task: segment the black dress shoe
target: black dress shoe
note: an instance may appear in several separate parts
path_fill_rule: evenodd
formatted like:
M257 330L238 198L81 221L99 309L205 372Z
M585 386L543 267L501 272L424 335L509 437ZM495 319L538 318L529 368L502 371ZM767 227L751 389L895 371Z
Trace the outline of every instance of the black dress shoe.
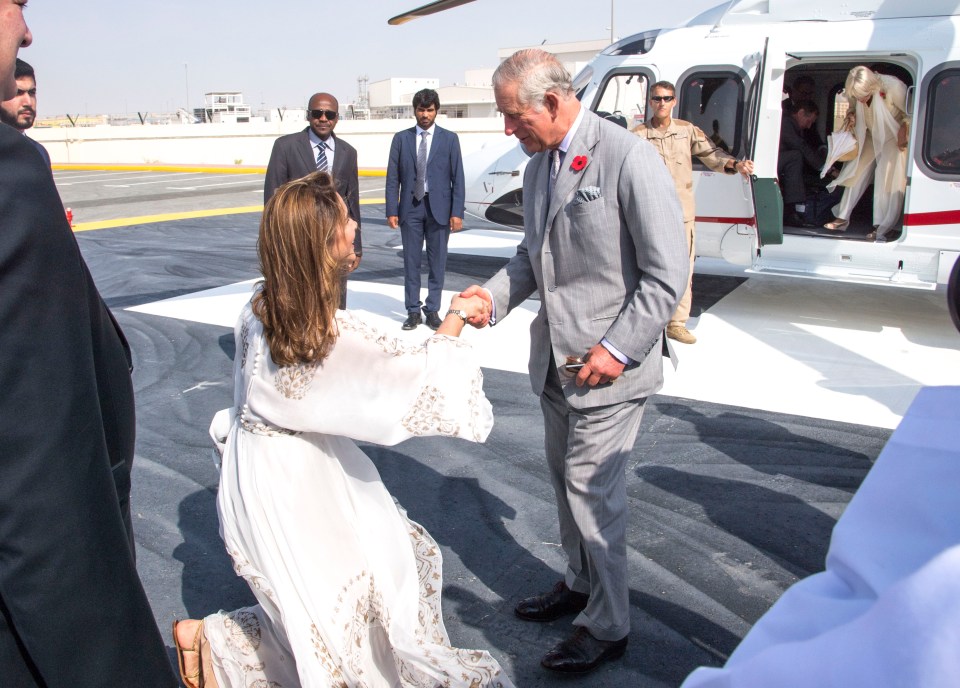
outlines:
M515 607L515 614L522 619L541 622L554 620L566 615L582 611L587 605L589 597L586 593L575 592L569 589L565 582L559 581L550 592L540 595L523 599Z
M437 330L441 324L441 319L436 311L425 311L425 319L427 326L433 330Z
M416 328L422 321L419 311L409 312L407 318L402 325L402 330L412 330Z
M627 637L614 641L605 641L596 639L585 627L578 627L572 637L561 642L544 656L541 662L542 667L555 671L566 673L585 673L593 670L604 662L620 658L624 654L627 644Z
M820 225L814 225L808 222L795 212L787 212L784 216L783 222L784 226L808 228L817 227Z

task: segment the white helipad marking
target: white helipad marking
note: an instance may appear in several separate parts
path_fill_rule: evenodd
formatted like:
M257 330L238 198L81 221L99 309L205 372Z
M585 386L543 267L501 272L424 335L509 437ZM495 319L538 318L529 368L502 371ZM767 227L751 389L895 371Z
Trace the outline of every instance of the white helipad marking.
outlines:
M928 292L763 276L750 279L688 325L700 339L695 345L674 345L679 357L679 370L665 366L666 383L661 394L734 406L893 429L922 385L960 385L960 336L952 326L942 294ZM463 338L475 344L483 367L526 373L529 344L529 325L539 308L538 301L528 301L495 327L479 331L467 327ZM250 297L253 280L135 307L130 310L233 328L238 313ZM405 340L421 341L430 334L425 325L407 333L399 328L405 316L402 286L350 280L348 299L351 309L365 312L376 327ZM481 245L488 241L487 250L507 250L511 231L480 238L472 232L452 236L471 240L460 243L457 250L483 252ZM453 293L445 292L445 305Z
M767 277L750 279L689 325L698 338L696 345L674 345L680 361L677 371L667 366L663 394L731 405L894 429L921 386L960 384L960 336L953 327L943 294L894 288Z

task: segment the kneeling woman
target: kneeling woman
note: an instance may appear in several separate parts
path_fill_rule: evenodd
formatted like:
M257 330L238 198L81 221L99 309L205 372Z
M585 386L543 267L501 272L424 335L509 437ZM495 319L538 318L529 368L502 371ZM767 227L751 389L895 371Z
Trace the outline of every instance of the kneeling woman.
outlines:
M492 410L482 391L482 376L470 346L458 339L466 318L482 315L487 305L480 299L454 297L440 329L422 344L410 345L380 334L354 313L339 310L341 274L351 258L355 227L329 176L320 172L282 186L265 207L258 244L263 280L237 322L234 407L218 414L210 431L223 447L218 507L223 540L237 572L245 578L260 605L173 624L182 677L188 687L213 686L513 686L488 652L453 648L445 630L440 609L441 563L439 546L392 500L375 467L353 440L391 445L412 436L439 435L483 442L492 427Z

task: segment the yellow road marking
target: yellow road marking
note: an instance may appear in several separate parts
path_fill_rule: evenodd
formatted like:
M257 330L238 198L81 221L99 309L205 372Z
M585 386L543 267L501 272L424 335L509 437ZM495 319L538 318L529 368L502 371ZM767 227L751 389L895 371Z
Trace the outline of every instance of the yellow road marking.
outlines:
M216 174L266 174L266 167L256 166L225 166L141 164L53 163L52 168L57 171L147 171L209 173ZM362 177L386 177L386 169L370 168L358 170L358 175Z
M81 222L73 224L73 231L78 232L170 221L237 214L262 212L263 205L189 211L132 217L90 222ZM360 199L360 205L366 205L385 204L385 199Z

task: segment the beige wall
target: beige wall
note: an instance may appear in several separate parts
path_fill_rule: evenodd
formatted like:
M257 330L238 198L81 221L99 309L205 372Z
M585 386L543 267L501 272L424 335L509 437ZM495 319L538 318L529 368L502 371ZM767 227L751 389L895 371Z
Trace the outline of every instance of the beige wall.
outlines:
M29 135L43 144L49 152L53 163L120 164L246 165L263 166L267 164L274 141L278 136L302 130L307 125L303 120L279 122L236 124L214 124L59 128L31 129ZM338 124L336 133L358 149L358 165L363 168L386 168L392 136L398 131L415 125L411 120L343 120ZM438 118L437 123L458 133L464 156L478 150L487 142L503 139L502 118L492 117L459 119Z

